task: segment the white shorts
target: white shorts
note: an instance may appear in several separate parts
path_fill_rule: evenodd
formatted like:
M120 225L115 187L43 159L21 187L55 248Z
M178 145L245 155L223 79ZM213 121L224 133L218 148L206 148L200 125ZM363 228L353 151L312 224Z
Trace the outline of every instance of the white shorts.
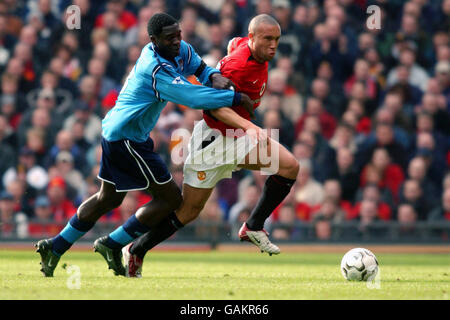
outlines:
M218 130L214 130L209 127L203 119L195 125L188 147L188 154L184 166L184 183L197 188L214 188L219 181L225 178L231 178L233 171L239 170L238 165L243 162L247 154L257 145L257 141L246 135L235 138L222 135Z

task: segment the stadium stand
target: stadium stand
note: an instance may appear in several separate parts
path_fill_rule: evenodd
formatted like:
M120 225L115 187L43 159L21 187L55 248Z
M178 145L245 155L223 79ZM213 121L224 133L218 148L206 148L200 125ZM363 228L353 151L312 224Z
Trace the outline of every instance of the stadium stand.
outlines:
M147 22L154 13L166 12L179 19L184 39L193 45L208 65L214 67L225 54L229 40L237 36L246 36L249 19L256 14L266 13L275 17L283 29L277 56L270 64L267 91L257 112L256 123L262 127L280 130L280 142L295 154L301 166L296 185L283 203L275 210L267 226L274 239L284 241L449 241L450 219L450 0L252 0L5 0L0 3L0 240L38 238L56 235L81 202L99 190L98 174L100 157L101 120L114 103L128 73L138 58L142 47L148 43ZM256 205L265 177L257 172L241 171L235 173L232 179L221 181L196 223L174 236L179 240L202 240L219 241L236 240L237 228ZM170 152L178 142L170 138L176 128L193 129L194 122L201 119L203 113L170 102L162 113L155 130L151 134L157 151L167 163L177 183L182 184L182 168L171 163ZM101 224L86 238L93 239L97 231L109 230L121 224L151 197L140 192L130 192L121 206L101 218ZM368 29L366 7L376 5L381 11L381 29ZM81 15L80 29L69 29L72 14L66 8L76 5Z

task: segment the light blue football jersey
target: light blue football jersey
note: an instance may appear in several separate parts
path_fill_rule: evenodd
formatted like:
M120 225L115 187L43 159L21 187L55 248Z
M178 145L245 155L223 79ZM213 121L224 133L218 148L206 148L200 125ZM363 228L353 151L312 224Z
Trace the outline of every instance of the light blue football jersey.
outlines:
M189 43L181 41L180 53L175 59L176 65L160 56L155 49L153 43L147 44L142 50L139 58L127 78L122 88L115 105L107 114L102 122L102 136L109 141L115 141L123 139L127 139L137 142L143 142L147 140L159 117L161 111L169 101L196 109L215 109L227 106L232 106L236 93L230 90L218 90L210 87L210 74L221 72L216 69L207 67ZM185 77L194 74L203 85L192 85Z

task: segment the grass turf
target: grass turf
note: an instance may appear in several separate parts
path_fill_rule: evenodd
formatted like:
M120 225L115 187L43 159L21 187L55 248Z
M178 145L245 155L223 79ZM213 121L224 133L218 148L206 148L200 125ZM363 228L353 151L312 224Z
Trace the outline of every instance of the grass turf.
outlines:
M420 255L408 254L383 254L377 255L380 265L380 289L369 289L364 282L348 282L342 277L339 268L342 255L317 253L306 254L286 253L270 257L266 254L254 253L196 252L154 252L147 255L142 279L130 279L114 276L100 255L92 252L68 252L61 260L55 271L55 278L44 278L39 271L39 255L31 251L0 250L0 300L9 299L177 299L197 300L210 299L280 300L303 299L448 299L450 286L450 256L437 254ZM68 289L67 284L71 276L68 272L70 265L78 266L81 272L80 289Z

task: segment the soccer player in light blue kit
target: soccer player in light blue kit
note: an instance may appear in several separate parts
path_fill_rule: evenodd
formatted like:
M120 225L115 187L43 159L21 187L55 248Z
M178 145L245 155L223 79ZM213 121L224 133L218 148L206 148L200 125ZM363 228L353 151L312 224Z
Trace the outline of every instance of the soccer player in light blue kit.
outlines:
M40 240L35 246L41 257L42 274L47 277L51 277L61 256L79 239L94 226L95 222L103 215L121 204L128 190L145 190L152 193L152 201L139 208L134 216L109 235L96 240L93 248L102 255L116 275L125 275L125 270L122 264L122 247L141 235L155 228L163 229L169 226L176 226L179 222L174 212L180 205L182 201L181 193L166 166L158 154L153 151L153 142L149 135L168 100L197 109L216 109L222 107L242 105L253 115L253 102L247 95L227 89L234 85L231 81L221 76L218 70L208 67L189 44L181 40L181 31L177 21L169 15L162 13L153 15L148 24L148 31L151 42L144 47L138 60L125 82L114 107L105 117L102 123L102 157L99 177L102 181L100 191L82 203L61 233L51 239ZM189 75L195 75L204 86L193 85L185 78Z

